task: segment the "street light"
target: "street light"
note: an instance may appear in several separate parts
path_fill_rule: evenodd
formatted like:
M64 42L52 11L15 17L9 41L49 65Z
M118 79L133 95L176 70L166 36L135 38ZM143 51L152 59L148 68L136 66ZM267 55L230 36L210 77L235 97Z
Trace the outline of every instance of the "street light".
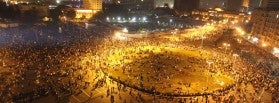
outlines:
M211 65L212 63L213 65L213 61L209 60L210 61L206 61L209 66L210 69ZM207 89L208 87L208 82L209 70L207 73L207 82L206 80L207 84Z
M275 47L273 49L273 54L277 57L279 57L279 48Z
M128 33L128 29L127 28L123 28L123 32L126 33Z
M213 61L209 60L207 61L206 61L209 66L210 68L211 66L209 65L213 64Z
M257 37L253 37L252 39L253 43L258 43L259 39Z
M225 48L225 55L226 53L226 52L228 48L229 46L230 48L230 44L226 43L223 43L223 45Z
M143 17L143 22L146 22L147 18L145 17Z
M267 47L269 45L265 42L262 42L261 45L263 47Z
M233 54L234 60L236 60L236 58L240 55L236 54Z
M108 16L106 19L109 23L110 19Z
M204 39L207 38L203 35L205 34L202 34L202 38L201 45L201 49L203 47Z

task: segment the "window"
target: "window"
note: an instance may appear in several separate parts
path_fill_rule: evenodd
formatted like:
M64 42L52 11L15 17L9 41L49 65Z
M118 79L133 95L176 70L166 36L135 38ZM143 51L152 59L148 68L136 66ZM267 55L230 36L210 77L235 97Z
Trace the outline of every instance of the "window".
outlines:
M277 14L276 18L279 18L279 14Z

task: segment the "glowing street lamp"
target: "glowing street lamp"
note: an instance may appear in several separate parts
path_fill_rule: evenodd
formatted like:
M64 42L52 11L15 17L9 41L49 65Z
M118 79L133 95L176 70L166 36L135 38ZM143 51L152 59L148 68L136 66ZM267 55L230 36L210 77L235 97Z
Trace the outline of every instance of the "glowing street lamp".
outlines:
M275 47L273 49L273 53L275 54L279 54L279 48Z
M121 19L121 17L117 17L117 20L120 21Z
M206 61L209 66L210 68L211 66L209 65L213 64L213 61L209 60L207 61Z
M264 42L260 45L263 47L267 47L267 43Z
M202 37L201 45L201 49L203 47L204 39L207 37L205 37L203 32L201 39Z
M252 40L254 43L258 43L259 39L257 37L253 37Z
M233 54L234 60L236 60L236 58L240 55L236 54Z
M206 61L209 67L211 70L212 68L210 68L211 67L211 64L213 64L213 61L210 60ZM207 74L207 88L208 86L208 79L209 73L208 75L209 71Z
M126 36L125 38L122 34L123 33L117 32L114 34L114 38L118 40L126 40Z
M56 0L56 3L59 4L62 2L60 0Z
M85 29L88 29L89 25L88 23L85 23Z
M110 21L110 18L108 17L105 19L108 21Z
M225 48L225 55L229 46L230 48L230 44L227 43L223 43L223 45Z
M136 17L133 17L131 21L132 22L136 22Z
M146 22L147 18L145 17L143 17L143 22Z
M123 30L121 30L125 33L128 33L128 29L127 28L123 28Z
M279 58L279 48L275 47L273 49L273 55Z

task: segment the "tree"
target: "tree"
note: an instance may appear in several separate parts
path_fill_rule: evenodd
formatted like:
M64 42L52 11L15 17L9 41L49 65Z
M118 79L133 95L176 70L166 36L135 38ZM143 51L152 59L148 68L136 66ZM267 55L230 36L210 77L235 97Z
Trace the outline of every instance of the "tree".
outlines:
M51 14L50 14L54 22L55 21L59 21L59 15L60 17L63 13L63 10L68 7L64 5L60 5L58 6L53 10L51 12Z
M55 8L55 9L51 11L51 16L54 21L59 21L59 17L66 16L67 18L74 19L76 17L76 13L75 9L68 6L63 5L59 5L59 6Z
M76 17L76 13L75 9L71 8L66 8L64 11L64 13L67 18L74 19Z

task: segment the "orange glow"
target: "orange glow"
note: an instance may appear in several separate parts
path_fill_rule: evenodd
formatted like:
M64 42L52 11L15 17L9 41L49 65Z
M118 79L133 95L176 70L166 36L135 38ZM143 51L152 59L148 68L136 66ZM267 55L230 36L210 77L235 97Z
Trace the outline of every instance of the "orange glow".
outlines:
M94 11L92 10L76 10L76 12L81 13L92 13Z
M87 19L91 18L93 15L94 17L94 13L95 15L98 11L99 13L99 10L95 10L85 9L77 9L75 10L76 12L76 17L74 18L81 18L85 17Z

